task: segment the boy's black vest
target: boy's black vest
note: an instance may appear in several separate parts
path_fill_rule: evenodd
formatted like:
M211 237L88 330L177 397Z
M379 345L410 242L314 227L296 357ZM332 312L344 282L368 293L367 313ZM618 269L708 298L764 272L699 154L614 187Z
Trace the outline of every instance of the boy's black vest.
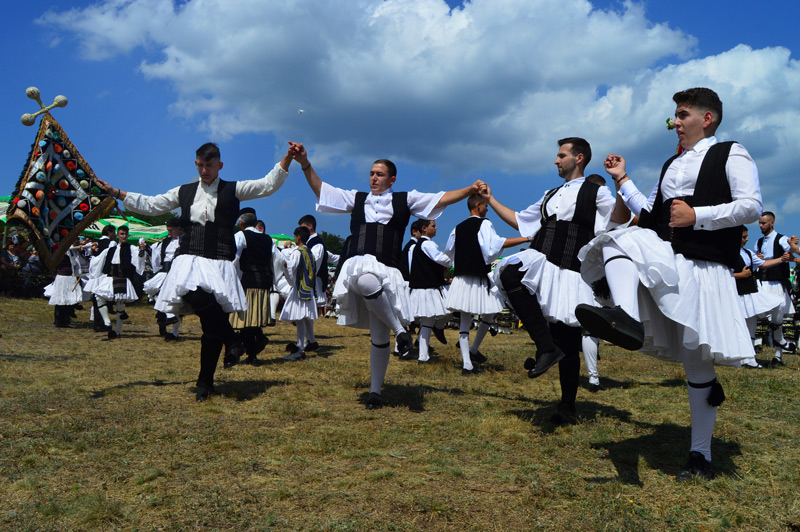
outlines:
M491 266L486 264L483 257L478 240L478 233L485 218L475 217L470 217L457 225L455 231L454 275L458 276L465 275L476 276L484 279L488 279L488 274L491 270Z
M346 241L340 264L350 257L369 254L374 255L378 261L389 267L401 269L402 257L402 241L411 214L407 202L407 192L393 192L392 197L393 216L388 223L366 222L365 213L365 202L368 194L364 192L358 192L355 199L355 203L351 216L350 228L351 234Z
M179 201L181 209L181 215L180 220L183 233L180 238L180 245L178 253L205 257L211 259L232 261L236 254L236 247L234 237L234 227L237 220L239 209L239 200L235 197L236 187L236 182L228 182L220 179L217 192L217 204L215 210L215 221L203 225L190 221L190 210L200 181L184 185L179 188Z
M580 268L580 262L578 258L578 251L594 237L594 229L596 214L596 204L599 185L585 180L580 188L577 196L575 209L572 221L557 220L555 215L547 216L546 206L549 201L561 187L558 187L547 192L541 206L541 227L532 240L530 247L544 254L548 261L563 269L567 269L578 272Z
M412 253L412 263L410 273L409 287L412 289L433 289L440 288L445 285L444 272L444 267L433 260L426 254L422 248L422 243L429 239L420 237Z
M165 272L169 272L171 267L172 261L165 261L167 249L170 244L173 240L173 238L168 236L161 241L160 249L161 271Z
M131 245L127 244L119 244L120 254L120 263L117 265L111 263L116 252L116 248L109 248L105 260L102 271L106 275L110 275L114 277L124 277L129 279L133 278L136 272L131 261Z
M271 289L273 284L272 249L273 242L271 236L258 232L245 230L243 233L247 244L240 257L240 268L242 272L241 283L243 288L266 289Z
M410 259L409 254L410 248L414 245L418 243L417 239L411 238L405 245L402 249L401 255L401 259L400 270L403 276L404 280L408 282L410 280L409 273L409 263Z
M310 252L316 244L322 245L323 251L320 261L318 262L315 274L317 278L321 280L321 290L324 295L328 287L328 269L327 271L328 256L327 249L321 237L317 233L307 241L306 245Z
M782 282L790 280L790 270L789 263L787 262L776 266L759 271L759 279L767 281L776 281ZM779 258L784 254L784 250L779 242L783 235L776 233L773 243L773 247L772 258ZM764 237L757 240L757 252L763 254L762 245L763 247Z
M640 213L639 226L654 230L664 240L670 242L674 251L688 258L718 262L735 270L741 245L741 226L731 227L710 231L696 230L692 227L669 228L671 205L675 198L684 201L691 207L709 206L732 202L732 197L725 167L733 142L723 142L711 146L705 155L699 171L693 196L673 198L664 202L661 190L661 183L668 168L678 155L667 160L663 167L652 212L644 210Z
M736 279L736 283L738 294L741 295L756 293L758 290L755 274L747 278ZM740 253L736 268L734 269L734 273L741 273L745 267L749 267L752 273L753 266L752 255L750 251L745 249L744 251L746 252L749 258L749 263L745 263Z

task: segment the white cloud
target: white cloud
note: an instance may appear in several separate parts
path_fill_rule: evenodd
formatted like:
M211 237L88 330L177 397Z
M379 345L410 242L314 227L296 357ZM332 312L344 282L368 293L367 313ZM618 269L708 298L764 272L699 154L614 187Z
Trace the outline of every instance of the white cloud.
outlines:
M800 83L798 63L785 48L752 49L744 44L715 56L690 59L696 52L697 39L676 29L649 21L640 5L628 2L613 10L597 10L587 0L474 0L452 11L443 0L366 0L339 2L190 0L177 6L172 0L111 0L80 10L46 13L39 21L73 35L86 57L101 60L120 54L141 54L141 74L170 83L178 97L169 109L177 116L199 117L213 136L224 138L247 133L272 132L279 138L301 139L328 164L347 164L386 155L416 165L438 167L446 175L495 170L516 174L550 169L556 139L570 135L585 135L594 146L596 165L606 152L622 152L648 185L675 146L675 137L664 129L664 119L673 113L672 92L692 86L710 86L719 92L725 104L725 119L718 135L741 141L758 160L765 196L778 193L777 184L799 166L795 150L800 143L800 104L795 96Z

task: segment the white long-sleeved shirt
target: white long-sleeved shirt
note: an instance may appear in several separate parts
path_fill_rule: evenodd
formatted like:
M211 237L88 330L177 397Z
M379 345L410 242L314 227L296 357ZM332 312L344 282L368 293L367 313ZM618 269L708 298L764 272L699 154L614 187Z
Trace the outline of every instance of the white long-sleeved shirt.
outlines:
M351 213L354 207L357 190L346 190L335 187L323 182L316 204L317 212L342 213ZM412 215L424 219L436 219L441 215L445 207L435 208L445 192L431 193L422 193L412 190L407 193L407 203ZM364 210L366 223L388 223L394 215L392 205L393 190L391 188L381 194L377 195L370 192L366 198Z
M546 205L546 216L556 215L558 221L572 221L575 211L578 194L581 186L585 181L585 177L581 177L565 183L549 200ZM540 200L523 211L515 213L520 235L524 237L533 237L541 227L541 207L546 195L545 193ZM599 234L607 229L615 203L615 200L606 186L601 186L598 190L596 204L597 208L595 217L594 234Z
M442 252L436 243L429 238L421 235L416 245L420 246L423 253L429 258L441 266L448 268L452 266L452 261L451 257ZM410 272L413 262L413 261L410 261L409 268ZM413 256L413 252L409 254Z
M178 193L181 186L171 189L162 195L150 196L132 192L128 192L123 203L126 209L136 212L155 215L170 212L180 206ZM288 172L282 169L279 163L262 179L236 181L236 198L243 201L269 196L280 188L288 176ZM217 201L219 178L207 186L201 179L190 210L190 221L204 225L215 220L215 212Z
M757 168L752 158L745 148L738 144L733 144L726 166L726 170L732 198L731 202L717 205L694 207L696 222L693 228L697 230L715 230L751 223L760 217L762 206L759 180ZM700 167L709 148L719 142L712 136L701 140L677 157L668 167L661 184L662 197L664 201L678 197L693 195ZM631 180L622 185L619 192L628 208L638 216L643 209L652 211L658 190L657 182L648 199L641 193Z

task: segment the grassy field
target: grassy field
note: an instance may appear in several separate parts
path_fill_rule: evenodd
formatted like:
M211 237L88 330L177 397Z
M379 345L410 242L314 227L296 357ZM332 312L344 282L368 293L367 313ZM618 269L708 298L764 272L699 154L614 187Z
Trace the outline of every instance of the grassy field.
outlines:
M384 392L387 407L368 412L360 402L368 391L368 336L362 331L338 327L331 318L316 322L321 350L303 362L283 363L283 346L295 336L288 323L267 329L271 339L259 367L241 366L216 372L219 394L203 404L194 401L193 385L199 366L199 322L192 316L183 325L186 342L166 343L158 336L151 308L131 306L122 339L110 342L87 327L55 330L47 301L0 299L0 531L164 530L280 531L445 530L491 531L510 530L800 530L800 358L787 355L787 367L774 370L717 369L729 398L720 409L712 448L717 480L674 482L689 453L689 412L682 367L601 345L600 373L607 390L591 395L584 376L578 398L579 425L555 428L549 421L559 397L557 370L530 381L520 364L533 351L525 333L487 337L482 350L491 360L484 375L461 377L455 331L447 331L449 345L434 343L437 353L431 367L392 359ZM88 322L88 312L82 311L78 322Z

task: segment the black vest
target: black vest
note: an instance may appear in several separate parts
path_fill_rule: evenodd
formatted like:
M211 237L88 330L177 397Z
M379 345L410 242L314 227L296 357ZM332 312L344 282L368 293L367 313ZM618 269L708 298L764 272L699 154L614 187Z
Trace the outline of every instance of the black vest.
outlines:
M93 257L98 255L107 248L108 248L112 240L108 238L102 238L98 240L96 250L93 251Z
M119 265L113 265L112 261L117 249L108 249L102 271L106 275L111 275L115 277L126 277L124 278L132 279L136 273L131 261L131 245L127 244L119 244L120 252L120 261Z
M411 238L405 245L402 250L401 257L401 263L399 268L402 274L405 281L409 282L409 254L410 248L414 245L418 243L418 240Z
M169 272L171 265L172 261L167 261L165 260L167 248L172 241L172 237L167 236L161 241L160 248L161 271L165 272Z
M422 248L422 243L430 239L424 238L420 238L413 250L412 255L412 261L410 273L409 287L412 289L424 289L439 288L446 284L444 277L444 267L427 256Z
M556 220L556 215L547 216L546 206L549 201L561 187L546 192L541 208L541 220L542 226L533 238L530 247L544 254L548 261L563 269L567 269L578 272L580 268L580 262L578 258L578 251L594 237L594 228L597 208L596 204L599 185L585 180L579 190L576 200L575 212L571 221Z
M244 230L243 232L247 246L242 252L240 259L240 268L242 272L241 283L244 288L268 289L272 288L273 282L272 250L273 242L271 236L257 232Z
M476 276L482 278L488 278L488 274L491 270L491 266L486 264L483 257L478 240L478 233L485 218L471 217L456 225L455 233L454 274L458 276L465 275Z
M407 192L393 192L392 197L393 216L388 223L366 222L365 215L365 204L368 194L364 192L357 192L350 225L351 234L346 241L340 264L349 257L370 254L375 256L377 260L387 266L400 269L402 260L402 241L411 214L407 202Z
M199 185L199 181L181 186L179 190L179 201L181 209L180 221L183 232L180 238L180 245L178 253L200 256L211 259L232 261L235 257L236 251L234 236L234 228L239 210L239 200L235 197L236 187L236 182L228 182L220 179L218 184L217 203L215 210L215 221L203 225L190 221L190 209Z
M747 278L736 279L736 283L738 294L741 295L756 293L758 290L755 274ZM741 273L745 267L750 267L752 273L753 266L752 255L750 251L745 249L746 252L749 258L749 264L742 259L741 254L739 256L736 268L734 269L734 273Z
M321 287L322 293L325 293L328 287L328 269L327 271L328 256L327 249L321 237L317 233L307 241L306 245L310 251L315 245L319 244L323 246L323 251L315 273L316 277L321 280Z
M664 201L661 190L661 183L666 172L670 165L678 156L673 156L663 166L656 197L652 212L644 210L640 213L639 225L656 231L660 238L671 243L673 250L688 258L718 262L735 270L741 246L741 226L730 227L712 231L696 230L692 227L673 228L669 227L671 204L674 199L684 200L690 207L709 206L732 202L732 197L725 167L733 141L714 144L705 155L699 171L693 195Z
M790 278L790 268L788 262L776 266L759 270L759 279L767 281L788 281ZM776 233L773 243L773 249L772 258L780 258L785 252L779 242L783 235ZM757 252L763 254L762 245L763 247L764 237L757 240Z

